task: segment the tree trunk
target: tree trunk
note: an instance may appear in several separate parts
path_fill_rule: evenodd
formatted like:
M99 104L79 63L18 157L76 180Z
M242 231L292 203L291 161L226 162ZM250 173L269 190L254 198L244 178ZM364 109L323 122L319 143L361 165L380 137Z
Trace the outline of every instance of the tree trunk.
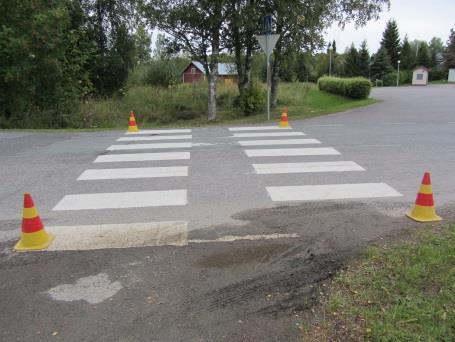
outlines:
M279 39L275 47L274 58L271 69L271 103L271 107L276 107L277 103L278 89L280 79L279 76L281 62L282 54L282 46L280 41Z
M218 79L218 66L219 50L220 42L219 27L215 27L212 33L213 34L212 45L212 53L211 58L209 63L208 84L208 121L212 121L215 120L217 115L216 110L217 81Z

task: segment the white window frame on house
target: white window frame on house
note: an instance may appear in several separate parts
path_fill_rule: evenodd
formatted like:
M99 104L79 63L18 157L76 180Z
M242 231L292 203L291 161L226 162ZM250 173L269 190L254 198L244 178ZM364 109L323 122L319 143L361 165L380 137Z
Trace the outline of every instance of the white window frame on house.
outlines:
M197 68L193 67L191 69L191 74L196 74L196 69Z

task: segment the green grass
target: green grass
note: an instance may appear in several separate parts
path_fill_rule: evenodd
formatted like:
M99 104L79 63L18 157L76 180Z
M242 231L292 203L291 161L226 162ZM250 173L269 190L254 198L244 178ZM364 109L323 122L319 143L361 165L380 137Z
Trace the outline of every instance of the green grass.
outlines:
M182 84L169 89L147 86L135 86L130 88L122 98L99 100L91 100L82 104L79 110L87 127L100 128L125 128L129 111L134 109L139 127L190 127L224 123L255 123L267 121L265 112L250 116L246 116L234 107L234 100L238 93L237 86L220 84L218 88L217 105L218 109L217 120L209 123L206 119L207 95L206 83L195 85ZM314 84L296 83L280 83L277 108L271 110L272 120L279 120L281 109L284 105L288 107L290 120L302 119L330 113L338 112L375 103L375 99L354 100L318 91Z
M442 79L444 80L440 80L430 81L429 84L447 84L449 83L447 79Z
M394 247L370 248L364 258L354 264L335 278L328 295L323 301L323 311L327 313L324 321L306 330L304 340L361 340L384 341L455 341L455 225L450 225L441 232L427 232L418 236L417 241L402 243Z

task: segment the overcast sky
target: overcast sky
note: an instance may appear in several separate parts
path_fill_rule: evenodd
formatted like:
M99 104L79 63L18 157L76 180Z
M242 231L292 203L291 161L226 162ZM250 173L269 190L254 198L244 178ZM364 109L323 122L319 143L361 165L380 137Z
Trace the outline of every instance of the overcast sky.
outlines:
M367 25L356 30L354 25L347 25L343 32L336 24L330 28L325 35L327 41L336 40L338 52L342 52L353 43L358 47L362 41L366 38L370 52L376 52L379 47L382 34L389 19L395 19L397 22L401 40L407 34L410 40L418 39L428 41L433 37L439 37L446 43L450 33L450 29L455 27L455 0L391 0L390 11L386 11L382 13L378 21L371 21Z

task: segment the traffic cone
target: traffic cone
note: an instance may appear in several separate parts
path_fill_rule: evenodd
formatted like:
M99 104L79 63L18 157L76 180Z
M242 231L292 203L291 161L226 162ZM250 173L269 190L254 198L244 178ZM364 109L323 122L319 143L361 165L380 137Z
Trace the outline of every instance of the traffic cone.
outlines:
M137 126L135 118L134 113L132 110L130 113L128 128L128 132L132 133L140 131L139 130Z
M46 232L40 218L37 210L34 205L33 199L29 193L24 193L24 202L21 237L19 241L14 248L17 251L42 250L48 248L54 237Z
M280 128L284 128L289 127L288 118L288 108L286 107L284 107L281 115L281 119L279 125Z
M413 207L406 215L412 219L419 222L423 222L440 221L442 218L436 214L433 197L430 175L430 173L426 172L423 177L419 192L416 199L415 204Z

